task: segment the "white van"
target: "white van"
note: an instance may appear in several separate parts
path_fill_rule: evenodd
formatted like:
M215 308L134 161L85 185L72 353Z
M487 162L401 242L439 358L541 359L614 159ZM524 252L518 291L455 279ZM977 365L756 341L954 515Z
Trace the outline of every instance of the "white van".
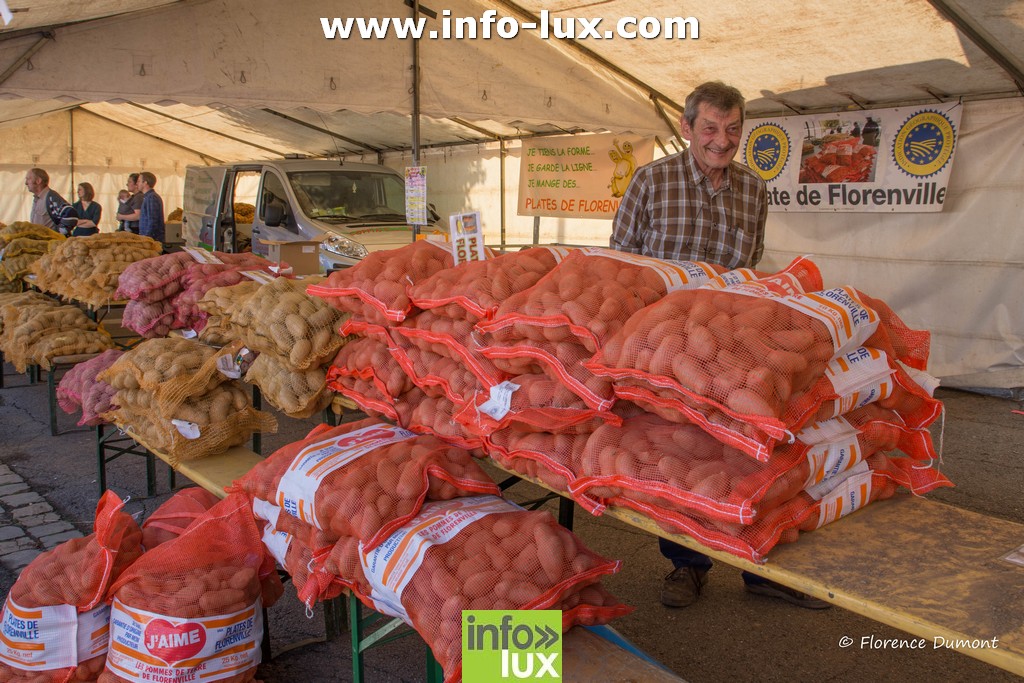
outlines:
M243 162L217 166L189 166L186 170L183 201L182 238L187 245L228 252L243 251L251 247L252 252L266 256L268 247L261 240L297 241L323 239L320 249L320 262L325 272L353 265L372 251L401 247L413 241L412 228L406 224L404 178L394 170L378 165L302 159ZM431 225L420 230L429 233L438 229L436 212L430 209Z

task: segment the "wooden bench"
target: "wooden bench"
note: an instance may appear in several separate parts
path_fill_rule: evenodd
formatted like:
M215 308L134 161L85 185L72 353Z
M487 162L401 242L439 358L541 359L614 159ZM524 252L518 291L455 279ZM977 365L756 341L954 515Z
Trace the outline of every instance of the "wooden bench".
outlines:
M812 595L869 618L924 638L932 648L936 643L1024 677L1024 568L1003 558L1023 549L1024 525L990 517L912 495L902 494L877 502L811 533L801 534L799 542L777 546L762 566L724 552L709 549L690 537L666 532L647 516L621 507L608 507L603 514L701 552L726 563ZM562 496L569 496L538 481L493 464L500 469Z

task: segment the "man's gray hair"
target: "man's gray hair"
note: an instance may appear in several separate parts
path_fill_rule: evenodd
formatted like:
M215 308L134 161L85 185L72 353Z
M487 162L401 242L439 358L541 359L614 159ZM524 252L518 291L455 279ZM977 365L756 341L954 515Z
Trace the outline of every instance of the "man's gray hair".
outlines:
M739 106L742 124L745 113L745 99L739 90L720 81L710 81L697 86L687 97L684 103L684 117L688 125L692 128L695 123L700 104L704 103L723 112L728 112Z

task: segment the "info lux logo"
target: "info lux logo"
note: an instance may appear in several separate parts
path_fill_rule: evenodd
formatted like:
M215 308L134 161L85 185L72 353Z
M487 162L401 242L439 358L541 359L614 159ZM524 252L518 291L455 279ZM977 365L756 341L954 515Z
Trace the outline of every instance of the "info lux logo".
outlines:
M534 681L560 681L562 673L562 648L561 627L562 619L561 610L463 610L462 646L463 680L467 683L489 683L495 681L529 680Z

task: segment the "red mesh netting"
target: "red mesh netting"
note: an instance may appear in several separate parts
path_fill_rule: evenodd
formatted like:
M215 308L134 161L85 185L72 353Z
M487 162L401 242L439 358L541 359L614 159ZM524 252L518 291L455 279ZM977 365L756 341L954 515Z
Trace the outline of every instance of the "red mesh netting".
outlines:
M81 615L101 605L109 587L126 569L142 555L142 532L132 518L121 510L123 504L112 491L106 491L97 505L93 534L65 542L35 558L21 573L12 587L4 606L3 623L11 623L10 611L22 614L25 609L70 605ZM53 669L40 661L37 636L18 647L20 639L5 630L4 647L0 647L0 676L5 681L48 683L66 683L70 681L95 681L103 667L106 655L87 657L79 655L79 665ZM78 624L73 622L62 636L74 643ZM55 618L52 612L43 609L41 619ZM98 628L100 624L92 623L89 628Z
M307 293L326 299L333 307L378 324L403 321L413 307L406 291L408 286L420 282L442 270L454 267L454 261L448 245L436 243L430 240L420 240L399 249L372 252L353 267L332 272L323 283L309 286Z
M174 297L182 290L181 278L189 265L196 263L193 257L187 252L182 251L156 256L132 263L119 276L118 287L115 297L121 300L134 300L151 303Z
M190 487L177 492L153 512L142 525L144 547L149 551L161 544L176 538L220 500L215 494L198 487Z
M930 395L936 381L924 373L911 369L915 377L880 350L862 347L843 354L828 363L823 374L809 389L790 398L779 421L794 432L806 425L847 413L861 406L877 402L879 406L895 411L906 425L913 428L923 428L935 421L941 413L941 403ZM675 387L653 386L651 381L633 377L623 377L615 387L616 396L637 402L650 411L672 421L684 423L692 421L723 440L762 461L767 459L779 438L761 423L746 416L732 414L708 404L703 405Z
M936 470L905 458L893 458L877 452L844 476L837 477L823 482L819 500L805 491L769 510L764 510L752 525L742 525L693 514L670 512L660 508L657 501L636 492L607 500L608 504L630 508L648 515L667 531L691 536L708 547L724 551L754 562L763 562L767 554L776 544L797 541L799 531L812 531L872 502L892 497L901 486L921 495L937 488L954 485Z
M579 477L571 486L575 498L593 498L584 506L597 509L602 501L637 492L667 511L690 512L735 523L750 524L764 511L792 498L809 486L847 471L874 453L899 448L921 460L937 459L927 431L907 429L893 412L869 405L846 416L822 423L798 435L796 443L777 446L768 464L755 461L741 451L722 444L696 426L671 423L651 414L627 420L621 429L607 427L597 430L590 438L581 459Z
M465 366L477 379L483 387L491 387L507 378L506 374L501 371L490 361L480 355L480 344L471 321L454 319L440 315L432 311L424 311L407 319L398 326L391 328L391 336L395 343L403 348L414 346L454 360Z
M479 497L426 505L421 513L373 553L364 553L363 565L373 590L369 596L359 596L372 609L403 618L424 638L444 670L446 682L459 681L461 676L462 611L468 609L553 609L575 593L579 598L576 607L586 598L600 600L602 605L592 605L587 618L605 622L632 610L621 604L605 605L606 594L595 592L582 593L584 588L596 584L602 576L618 572L619 563L607 560L588 550L574 534L559 525L548 512L528 512L497 498ZM563 630L572 627L572 613L563 615ZM391 571L410 562L410 571Z
M583 400L560 383L542 374L528 374L514 377L493 391L487 390L476 392L466 404L454 414L454 418L462 424L469 433L484 436L513 424L526 431L589 433L602 424L621 425L621 419L611 411L599 411L589 408ZM506 405L500 398L504 393L511 392Z
M262 607L271 605L284 593L271 556L265 552L258 527L245 496L233 495L215 505L178 537L146 553L112 587L108 597L114 600L112 612L111 647L100 683L119 683L134 680L136 668L143 662L157 674L176 681L191 671L237 672L217 680L239 683L253 680L259 662L262 633ZM188 638L174 638L175 633Z
M452 418L457 409L457 405L444 396L432 397L423 395L412 407L406 417L399 409L399 424L417 433L433 435L445 442L471 451L482 448L483 444L479 436L469 434L463 425Z
M369 418L331 428L324 425L315 429L304 439L281 448L233 484L232 490L241 490L256 498L274 502L287 512L320 529L341 536L355 536L371 549L418 512L425 500L441 500L482 493L498 494L498 489L467 451L448 445L432 436L418 436L403 429Z
M478 358L472 366L464 364L460 361L410 343L408 339L396 335L396 344L390 351L403 370L415 385L431 396L443 395L457 405L461 405L476 392L499 383L506 376L499 371L485 358ZM486 368L485 376L490 375L485 384L480 381L481 368Z
M349 390L357 394L368 394L374 400L386 400L393 403L393 397L404 393L413 387L413 382L388 349L387 345L378 339L367 337L362 337L349 342L342 347L327 371L326 380L329 388L340 393ZM358 402L356 397L345 393L351 397Z
M764 461L772 450L770 445L803 425L785 420L790 403L797 397L809 404L825 401L824 386L815 387L832 357L855 349L877 329L877 317L847 288L806 295L745 295L732 288L722 291L702 290L677 291L633 316L616 336L585 366L594 373L621 383L625 380L677 398L687 417L721 439ZM637 401L633 395L617 394Z
M504 466L518 459L536 461L540 467L534 476L557 490L567 491L578 476L581 461L590 434L557 434L532 431L520 428L514 424L494 432L485 438L485 446L489 456Z
M97 380L96 376L115 362L124 352L119 350L109 349L93 359L77 364L62 377L56 390L57 404L69 415L82 409L82 416L77 426L92 426L107 423L100 415L111 410L111 401L116 393L115 389L105 382Z
M510 297L501 303L490 322L479 325L480 330L492 335L496 342L520 343L524 340L548 342L576 341L592 353L601 347L604 340L616 333L632 314L662 298L674 288L700 286L725 269L711 264L692 263L680 264L598 248L586 248L573 251L534 286Z
M534 247L501 255L493 259L465 263L456 268L443 270L409 287L409 296L412 303L422 310L446 308L454 303L472 319L489 319L503 302L511 296L532 287L542 277L552 270L570 251L565 247Z
M253 511L257 521L263 528L263 543L267 550L288 574L300 600L310 608L318 601L328 600L340 595L345 588L353 589L357 583L329 573L315 565L314 559L318 554L324 556L331 552L339 542L337 538L313 528L288 514L283 514L280 508L266 501L253 499ZM352 541L358 548L358 541L347 537L346 541ZM360 568L358 576L363 576ZM365 579L361 585L365 586Z

